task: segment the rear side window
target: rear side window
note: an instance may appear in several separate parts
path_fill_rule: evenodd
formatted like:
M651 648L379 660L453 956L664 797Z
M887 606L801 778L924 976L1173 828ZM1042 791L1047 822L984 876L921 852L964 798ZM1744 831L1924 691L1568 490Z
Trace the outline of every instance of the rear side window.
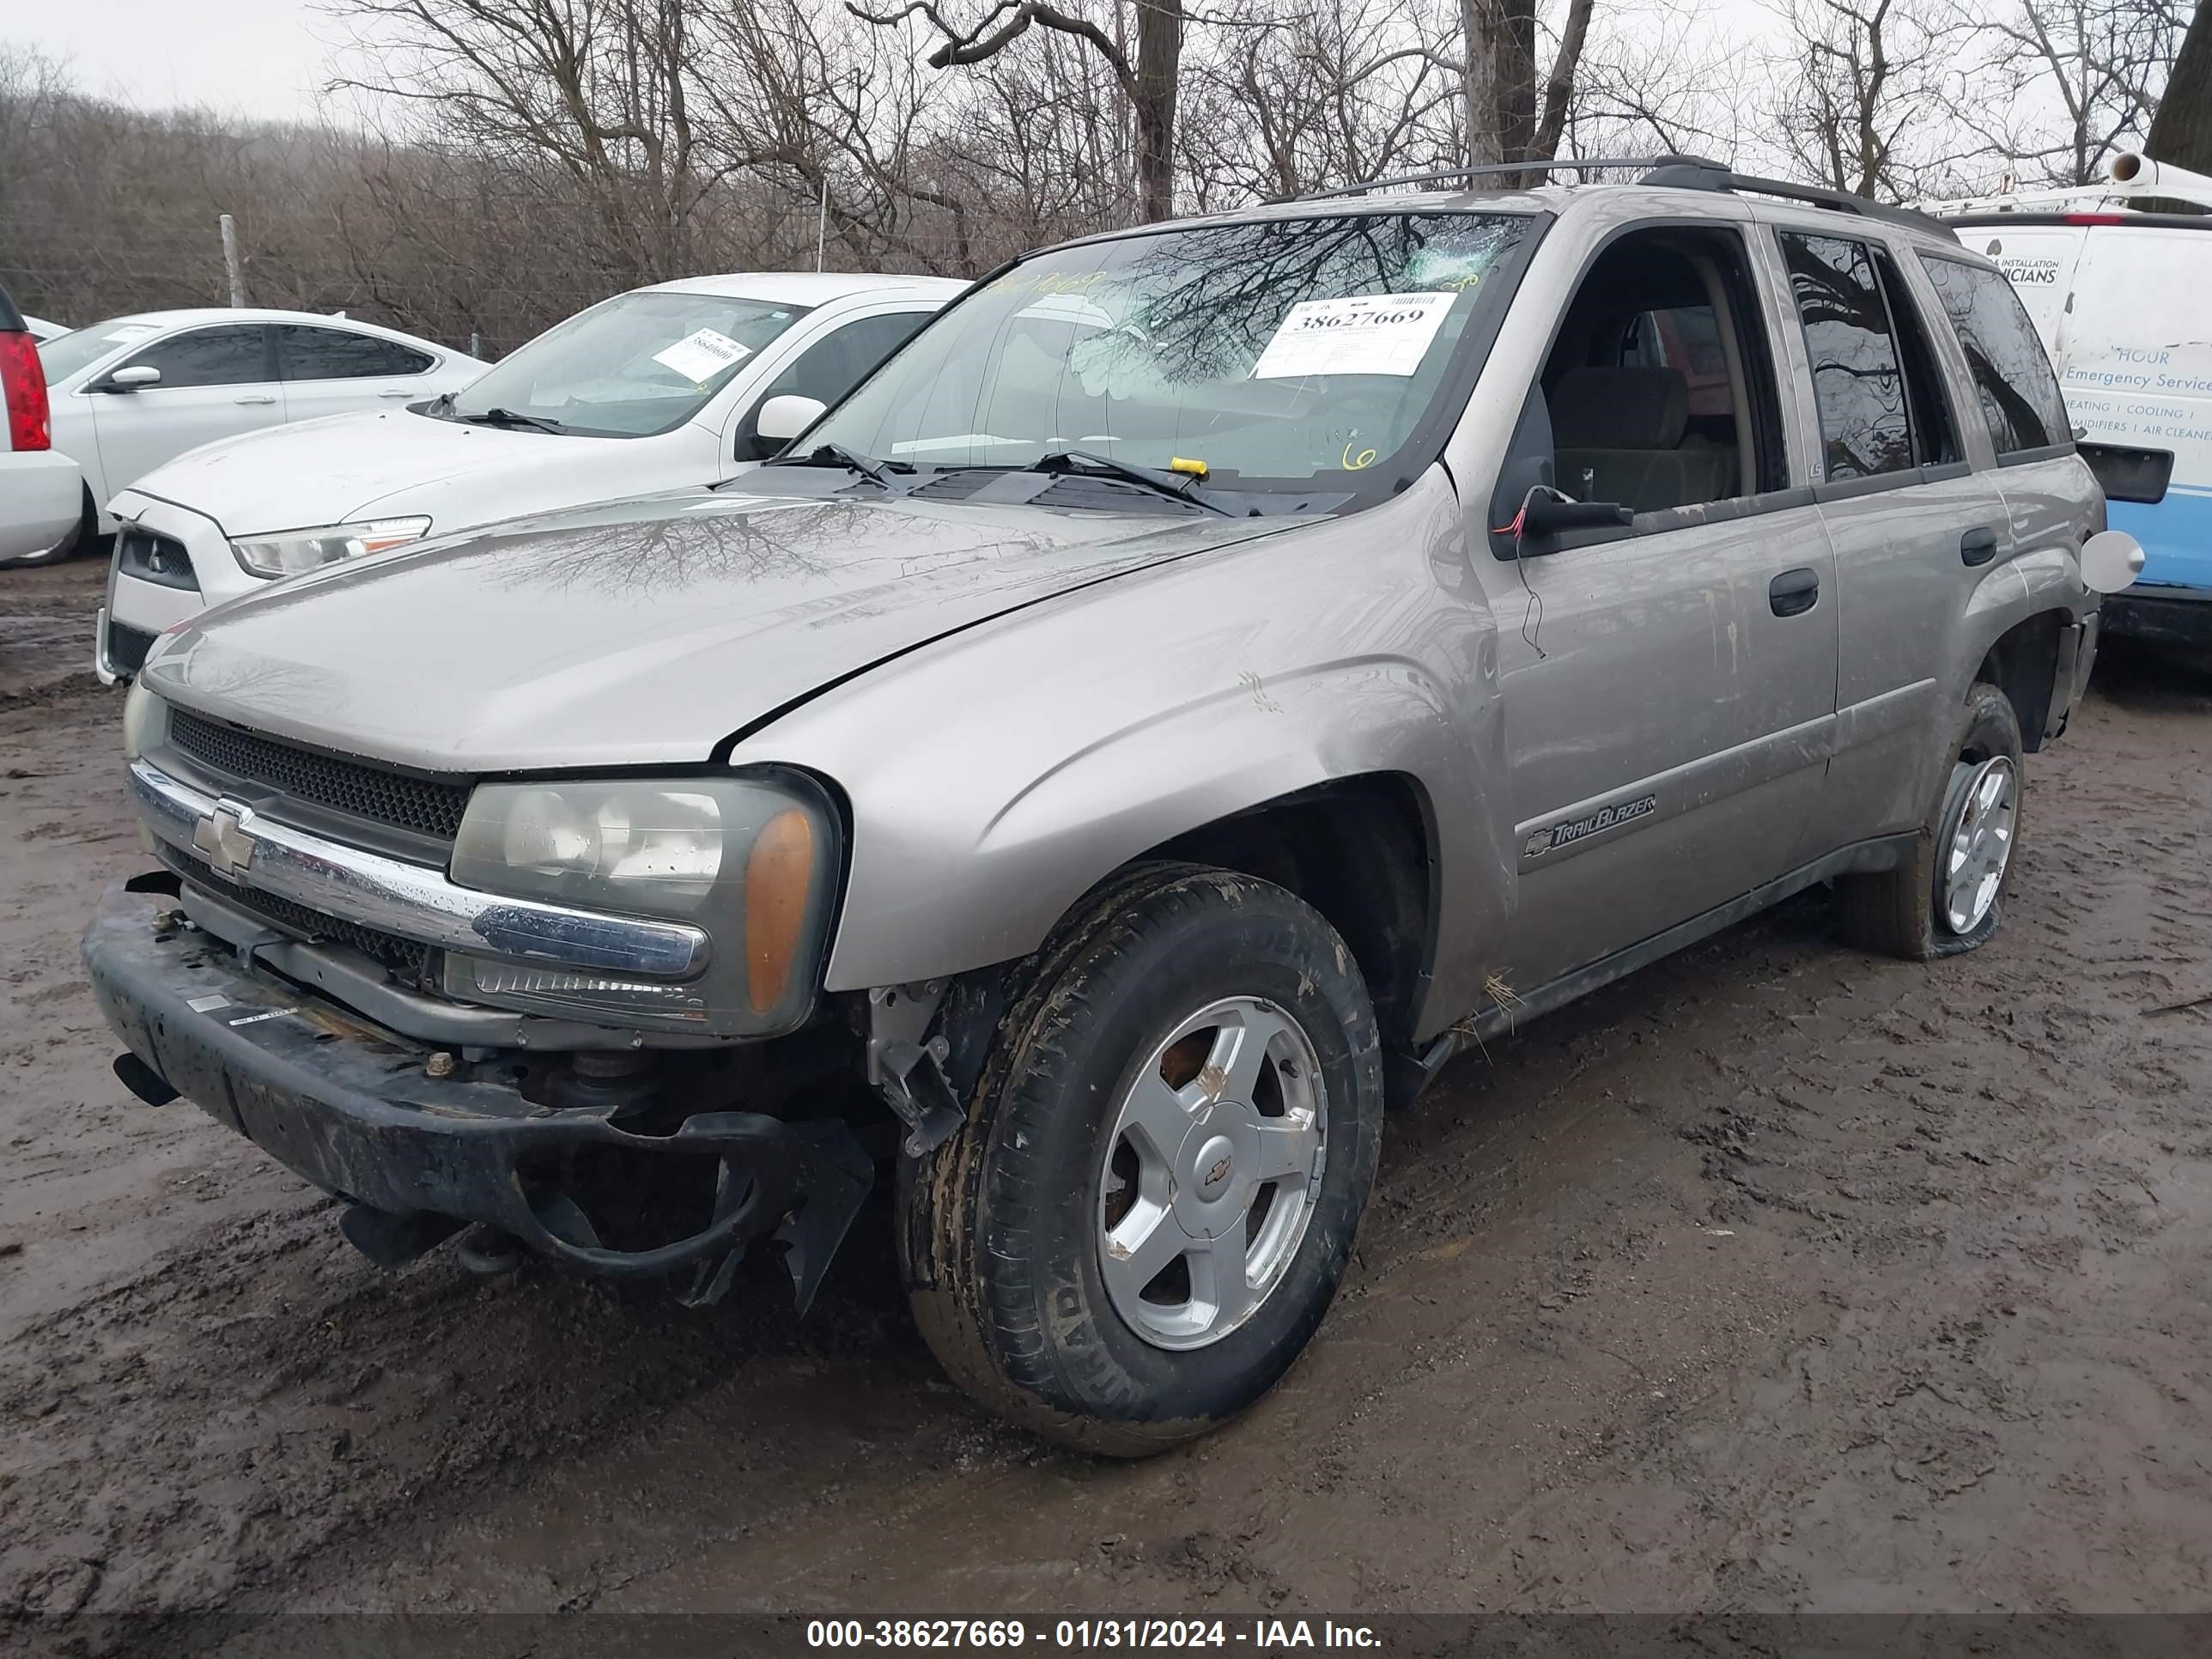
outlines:
M2071 428L2057 380L2027 313L2006 277L1997 272L1936 255L1920 256L1967 358L1983 416L1999 457L2070 442Z
M414 375L428 372L434 360L428 355L392 341L355 331L303 325L278 325L276 330L283 378L290 381Z
M167 338L127 359L127 366L149 365L161 370L160 387L170 389L265 382L271 379L264 327L258 325L223 325L194 330Z
M1917 461L1899 352L1879 280L1865 245L1855 240L1786 232L1779 236L1808 351L1826 450L1825 477L1832 482L1915 468Z

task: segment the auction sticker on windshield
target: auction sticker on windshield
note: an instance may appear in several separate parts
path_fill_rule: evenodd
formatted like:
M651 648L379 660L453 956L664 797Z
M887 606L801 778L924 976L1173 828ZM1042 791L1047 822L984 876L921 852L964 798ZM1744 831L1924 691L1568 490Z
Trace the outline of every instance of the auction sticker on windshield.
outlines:
M1309 301L1294 305L1255 364L1252 379L1296 378L1310 375L1375 374L1409 376L1415 373L1456 296L1432 292Z
M653 360L702 386L720 373L739 363L750 354L750 349L711 327L702 327L653 355Z

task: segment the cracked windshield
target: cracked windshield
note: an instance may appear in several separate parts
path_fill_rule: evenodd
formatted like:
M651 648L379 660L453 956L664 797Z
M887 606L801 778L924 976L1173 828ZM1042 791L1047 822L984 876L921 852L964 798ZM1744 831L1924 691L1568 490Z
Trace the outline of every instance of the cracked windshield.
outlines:
M895 463L940 467L1023 467L1059 450L1075 449L1247 489L1310 489L1319 481L1356 490L1364 471L1390 463L1430 412L1491 274L1526 230L1526 218L1498 214L1382 214L1221 225L1080 245L1030 258L963 300L809 436Z

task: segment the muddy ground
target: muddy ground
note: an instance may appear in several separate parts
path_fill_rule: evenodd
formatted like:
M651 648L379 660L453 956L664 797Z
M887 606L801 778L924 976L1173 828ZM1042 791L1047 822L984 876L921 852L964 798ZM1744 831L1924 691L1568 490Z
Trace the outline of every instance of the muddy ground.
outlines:
M95 1615L220 1609L243 1625L296 1609L748 1609L953 1613L1548 1610L2204 1610L2212 1603L2212 680L2111 658L2069 740L2031 762L2027 827L2005 930L1980 954L1923 968L1838 947L1824 896L1812 894L1462 1060L1392 1133L1355 1271L1317 1346L1270 1401L1211 1441L1140 1466L1106 1466L1044 1449L982 1416L939 1377L891 1287L884 1218L866 1216L805 1323L768 1273L710 1316L628 1306L550 1275L473 1279L445 1253L387 1275L341 1243L328 1203L186 1103L148 1109L111 1078L112 1043L78 971L76 933L100 884L140 863L116 788L118 701L82 671L100 569L0 574L0 1606L46 1634L118 1629Z

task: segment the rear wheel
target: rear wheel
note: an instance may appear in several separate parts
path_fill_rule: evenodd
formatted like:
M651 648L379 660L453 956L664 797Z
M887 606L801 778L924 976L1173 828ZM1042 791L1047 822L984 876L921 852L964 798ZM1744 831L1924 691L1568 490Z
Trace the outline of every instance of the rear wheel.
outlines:
M902 1186L901 1259L919 1325L948 1371L993 1409L1061 1443L1116 1455L1144 1455L1203 1434L1257 1401L1288 1369L1321 1322L1344 1272L1376 1167L1383 1086L1374 1016L1358 966L1328 922L1286 890L1231 872L1164 865L1137 870L1102 892L1025 966L1024 984L1002 1024L963 1129L927 1164L908 1167Z
M1893 871L1847 878L1839 884L1844 933L1854 945L1919 961L1976 948L2001 926L2003 896L2018 842L2022 793L2021 738L2013 704L1999 688L1984 682L1972 686L1947 743L1951 758L1910 860Z
M80 520L53 548L34 554L22 555L11 561L0 562L0 568L30 568L57 565L73 557L97 538L98 512L88 488L84 494Z

